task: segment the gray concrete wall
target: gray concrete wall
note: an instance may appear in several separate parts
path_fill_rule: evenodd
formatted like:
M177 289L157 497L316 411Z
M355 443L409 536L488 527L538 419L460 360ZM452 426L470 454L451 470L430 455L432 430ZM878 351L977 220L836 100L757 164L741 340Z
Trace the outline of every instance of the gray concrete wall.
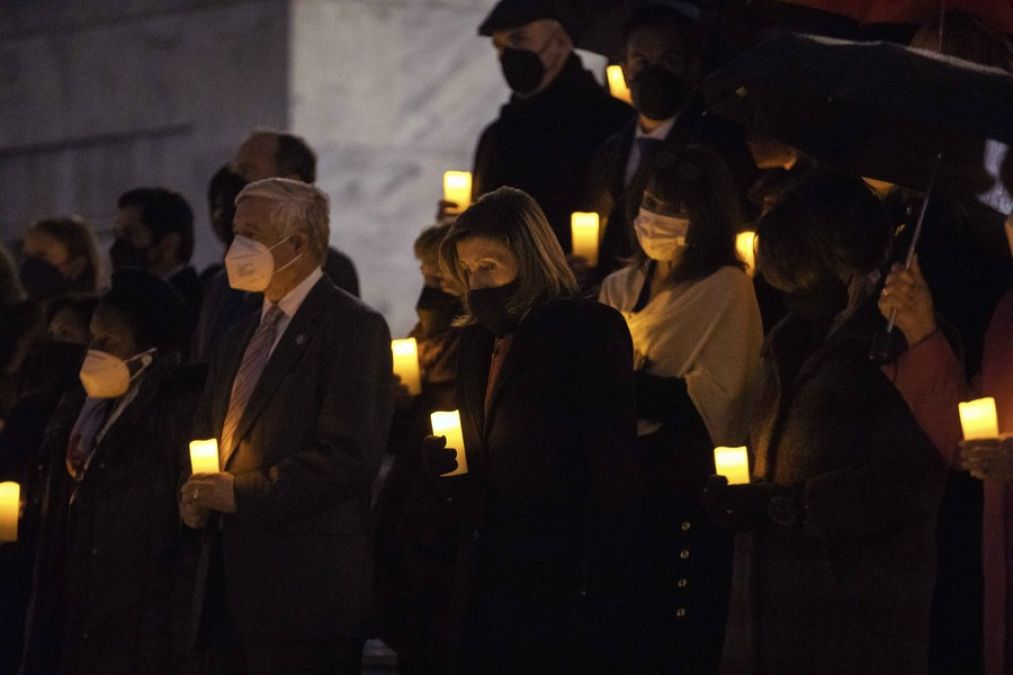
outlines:
M28 0L0 5L0 237L15 239L33 219L56 213L81 213L101 231L108 229L119 193L137 185L166 185L181 191L196 209L198 242L196 261L202 266L222 254L207 225L206 184L213 171L229 157L236 140L255 124L287 125L288 9L287 0L223 1L109 0L70 2Z

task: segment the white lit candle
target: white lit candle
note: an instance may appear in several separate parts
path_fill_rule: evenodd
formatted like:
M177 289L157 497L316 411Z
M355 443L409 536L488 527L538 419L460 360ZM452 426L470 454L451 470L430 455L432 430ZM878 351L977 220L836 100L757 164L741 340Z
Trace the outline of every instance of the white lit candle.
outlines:
M716 447L714 451L715 468L717 474L725 477L730 485L739 484L748 484L750 480L747 447L741 446L739 447Z
M436 411L431 414L431 420L433 435L446 437L446 448L456 450L457 469L442 475L449 476L468 474L467 460L459 411L454 409L453 411Z
M472 173L465 171L445 171L443 180L444 186L444 201L456 203L456 208L452 211L459 213L467 209L471 202L472 186Z
M421 394L421 379L416 338L412 338L396 339L392 341L393 365L394 372L398 375L402 383L412 396Z
M16 542L18 538L18 525L20 509L20 485L15 482L1 482L0 487L0 542Z
M189 445L190 451L191 465L193 474L211 474L220 473L218 444L215 438L204 440L192 440Z
M750 231L743 231L738 234L736 238L736 249L739 257L747 266L747 273L752 277L755 272L755 250L756 236L754 232Z
M970 401L958 403L958 407L964 440L973 440L999 437L997 413L995 398L987 397Z
M609 90L612 96L629 104L632 104L632 96L627 84L621 65L609 65L606 70Z
M596 267L598 263L599 241L599 214L594 212L572 212L571 219L572 251L574 256L578 256L586 259L590 267Z

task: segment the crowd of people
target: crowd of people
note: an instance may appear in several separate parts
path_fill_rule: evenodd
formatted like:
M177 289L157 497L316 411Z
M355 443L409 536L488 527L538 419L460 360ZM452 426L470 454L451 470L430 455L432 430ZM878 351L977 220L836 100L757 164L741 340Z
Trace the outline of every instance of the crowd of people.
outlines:
M206 209L225 255L201 273L193 267L195 210L169 187L130 187L117 200L113 244L104 256L91 225L77 216L45 217L24 231L16 256L0 247L0 477L22 487L17 541L0 545L0 671L28 673L359 673L366 639L381 639L395 651L403 673L1013 673L1013 220L946 186L932 199L918 256L903 264L919 193L846 172L706 112L699 85L715 66L698 12L684 3L644 3L621 33L632 106L610 96L574 52L573 19L563 2L500 0L478 30L496 49L512 97L476 143L472 204L438 203L437 220L414 241L422 282L415 328L422 390L396 376L385 318L362 302L353 261L330 246L329 197L316 187L316 155L303 139L285 131L255 130L209 181ZM950 24L976 37L943 50L1013 68L1013 42L959 15ZM996 399L1001 436L963 442L957 403L982 395ZM573 254L570 213L600 214L599 260ZM714 447L748 446L750 481L730 483L715 467ZM190 441L215 439L218 471L191 465ZM430 413L458 410L462 441L432 431ZM755 265L735 244L745 230L755 232ZM1008 154L1001 176L1013 193L1013 154Z

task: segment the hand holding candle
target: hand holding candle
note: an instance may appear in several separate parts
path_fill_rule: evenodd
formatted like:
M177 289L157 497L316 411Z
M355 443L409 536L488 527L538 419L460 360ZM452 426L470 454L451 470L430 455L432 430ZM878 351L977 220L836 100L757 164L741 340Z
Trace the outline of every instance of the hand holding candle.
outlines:
M0 542L16 542L18 538L18 527L20 512L20 485L15 482L1 482L0 487Z
M739 447L715 447L714 452L715 467L717 475L725 477L729 485L746 484L750 483L750 477L747 447L741 446Z
M421 380L417 342L414 338L392 340L393 366L394 371L398 376L411 395L416 396L421 394Z
M599 214L594 212L573 212L571 216L572 255L584 258L590 267L594 268L598 265L599 245Z
M192 440L189 445L190 451L191 465L193 474L213 474L220 473L218 444L215 438L203 440Z
M442 475L447 476L463 475L468 473L467 459L460 419L460 415L458 410L452 411L436 411L431 414L432 431L434 436L444 436L446 440L446 448L456 450L457 469Z

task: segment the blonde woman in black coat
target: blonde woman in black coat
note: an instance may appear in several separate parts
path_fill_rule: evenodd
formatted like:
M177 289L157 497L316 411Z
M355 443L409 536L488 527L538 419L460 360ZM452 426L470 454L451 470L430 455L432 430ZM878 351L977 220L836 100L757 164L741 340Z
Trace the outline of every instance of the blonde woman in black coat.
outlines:
M514 188L500 188L479 200L455 221L441 247L444 268L467 292L465 325L461 337L457 388L468 474L443 477L458 464L442 436L426 440L429 475L443 496L445 509L459 526L451 631L451 671L473 673L572 673L617 672L633 658L629 645L633 624L630 615L632 516L638 490L631 338L621 315L611 308L575 297L577 285L542 211L530 196Z

